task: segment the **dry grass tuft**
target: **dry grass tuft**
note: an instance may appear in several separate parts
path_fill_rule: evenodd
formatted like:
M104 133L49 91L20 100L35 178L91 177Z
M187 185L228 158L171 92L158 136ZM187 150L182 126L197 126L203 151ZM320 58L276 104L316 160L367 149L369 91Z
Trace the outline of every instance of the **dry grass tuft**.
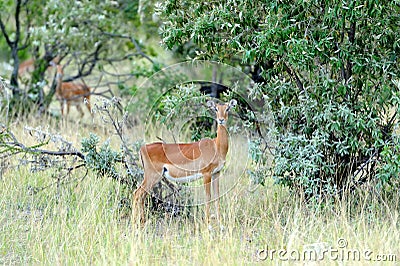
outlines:
M98 178L91 173L78 185L74 183L58 187L51 187L38 193L32 193L32 187L47 185L53 178L45 173L31 173L27 167L21 166L4 172L0 184L0 264L81 265L101 265L176 264L180 265L251 264L262 262L291 265L348 263L352 265L363 265L367 262L382 263L382 259L400 261L399 193L380 195L369 190L360 191L355 195L350 195L344 200L312 207L304 205L300 196L294 195L282 187L270 183L252 192L248 191L248 179L243 177L235 187L221 199L221 206L225 230L221 232L215 224L215 229L210 231L202 221L203 207L193 208L190 217L152 217L143 228L139 228L128 219L120 219L124 211L120 201L131 196L126 189L111 179ZM77 128L60 128L61 133L77 144L89 129L77 126ZM225 173L227 177L241 174L233 167ZM304 254L316 255L311 260L304 258ZM18 129L22 124L13 125ZM19 134L25 134L21 129Z

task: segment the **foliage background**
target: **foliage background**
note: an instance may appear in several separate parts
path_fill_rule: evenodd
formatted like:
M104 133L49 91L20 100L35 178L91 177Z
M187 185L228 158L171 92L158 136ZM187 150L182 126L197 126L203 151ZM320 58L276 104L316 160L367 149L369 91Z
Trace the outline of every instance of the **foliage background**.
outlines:
M189 262L201 264L232 262L252 263L261 261L257 254L261 248L316 250L329 246L337 247L337 240L344 238L349 249L372 249L374 255L385 255L385 261L397 261L399 238L399 103L400 1L240 1L230 0L205 2L184 0L172 1L25 1L0 1L0 76L1 115L0 141L0 264L89 264L162 263L181 264ZM230 156L233 165L223 173L227 176L239 176L237 157L251 159L244 176L233 190L221 200L226 232L209 231L202 223L202 209L193 208L186 212L177 212L169 206L157 210L158 202L150 199L150 221L141 229L128 218L131 194L142 175L137 151L144 139L154 141L159 129L151 123L168 123L171 127L182 124L181 115L195 116L197 109L186 110L189 99L192 106L201 105L206 98L198 92L202 84L181 84L182 73L172 73L143 88L143 82L164 67L182 61L197 62L204 59L229 64L252 78L255 83L244 91L232 90L221 94L223 101L240 95L234 119L230 129L235 131L238 124L251 132L247 150ZM93 122L87 114L81 119L73 111L69 119L62 119L54 98L55 88L54 69L49 67L54 59L66 67L64 81L86 82L93 90L93 101L97 102ZM213 128L206 122L188 128L186 140L212 135ZM230 84L235 78L214 67L206 73L207 79L222 85ZM20 75L17 67L30 57L34 59L34 72ZM154 121L145 119L155 109ZM375 263L381 262L383 257L373 256ZM154 134L144 137L144 131ZM205 130L197 131L201 124Z
M351 189L367 181L373 181L379 186L397 184L399 175L398 162L395 155L390 162L385 158L387 152L394 154L398 137L397 131L399 90L398 82L400 45L399 26L399 3L395 1L378 2L374 1L330 1L326 2L310 1L274 1L270 2L230 1L200 3L195 1L167 1L157 7L165 21L162 28L163 43L169 49L192 42L198 46L195 58L216 59L231 63L256 65L262 69L263 86L251 94L271 105L278 139L275 147L273 176L277 182L304 192L307 198L318 198L322 196L340 194L347 188Z

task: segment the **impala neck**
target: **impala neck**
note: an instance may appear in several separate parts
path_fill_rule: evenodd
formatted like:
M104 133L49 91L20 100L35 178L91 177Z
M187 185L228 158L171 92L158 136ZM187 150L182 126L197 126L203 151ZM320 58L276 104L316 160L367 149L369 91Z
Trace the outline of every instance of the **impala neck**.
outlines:
M56 76L56 93L59 93L57 94L61 95L62 79L63 75L61 73L57 73Z
M224 158L225 158L228 151L228 133L226 128L225 125L218 124L217 131L217 136L215 139L215 141L217 148L218 153Z

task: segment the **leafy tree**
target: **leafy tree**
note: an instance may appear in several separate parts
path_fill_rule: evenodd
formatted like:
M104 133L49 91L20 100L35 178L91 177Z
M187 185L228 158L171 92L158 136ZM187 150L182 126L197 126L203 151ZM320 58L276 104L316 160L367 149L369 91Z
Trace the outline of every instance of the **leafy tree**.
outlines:
M73 66L74 71L63 81L71 81L92 75L94 70L100 70L105 76L104 68L118 62L134 58L144 58L150 67L154 62L147 54L142 44L136 39L137 35L136 27L131 25L138 22L140 17L127 15L135 10L135 5L131 8L127 8L124 1L74 1L28 1L17 0L0 2L0 23L1 31L10 49L14 68L10 78L15 102L19 102L19 97L22 92L21 87L18 83L18 70L20 61L29 53L33 56L35 68L32 75L27 93L29 101L35 103L41 109L45 110L51 101L55 92L55 85L53 81L50 92L46 95L43 89L45 83L45 72L52 60L57 57L57 61L61 60L63 64Z
M400 26L400 1L312 1L241 1L233 0L213 1L167 0L155 7L164 22L161 28L164 45L169 49L192 42L199 46L194 58L210 59L233 63L240 57L241 63L261 66L264 86L257 86L248 93L255 99L266 99L272 110L277 136L275 147L273 175L277 182L303 191L308 198L318 198L322 195L339 195L347 188L353 189L369 180L375 180L379 184L395 184L400 174L398 150L399 137L397 128L400 90L399 82ZM262 167L258 171L266 173Z

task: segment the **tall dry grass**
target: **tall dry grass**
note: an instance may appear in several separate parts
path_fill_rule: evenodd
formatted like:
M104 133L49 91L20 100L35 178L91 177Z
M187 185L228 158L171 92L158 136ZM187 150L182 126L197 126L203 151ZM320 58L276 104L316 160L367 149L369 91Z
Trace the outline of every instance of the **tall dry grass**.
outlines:
M31 173L28 166L20 165L5 172L0 182L0 264L9 265L31 264L36 265L155 265L163 264L180 265L232 265L265 263L269 264L306 265L314 264L333 265L341 264L352 265L363 265L370 263L385 265L392 262L382 262L377 259L400 262L399 192L381 193L365 188L334 202L325 202L318 205L305 205L301 197L269 181L266 186L250 191L246 175L220 200L225 230L221 232L213 220L214 230L209 230L203 219L203 206L193 207L188 217L177 217L150 215L149 221L143 226L139 226L128 218L121 218L126 210L122 206L122 201L130 196L130 192L114 180L96 177L92 172L79 183L75 182L58 187L52 186L34 194L32 188L45 186L54 182L54 172L42 173ZM72 142L76 143L92 129L76 122L67 126L53 125ZM30 137L21 129L26 124L34 124L35 120L13 124L14 131L22 139L30 142ZM235 156L230 155L231 164L223 175L227 178L243 173L235 167ZM11 165L17 166L19 162L14 160ZM309 254L316 256L303 258ZM103 140L108 136L102 135Z

